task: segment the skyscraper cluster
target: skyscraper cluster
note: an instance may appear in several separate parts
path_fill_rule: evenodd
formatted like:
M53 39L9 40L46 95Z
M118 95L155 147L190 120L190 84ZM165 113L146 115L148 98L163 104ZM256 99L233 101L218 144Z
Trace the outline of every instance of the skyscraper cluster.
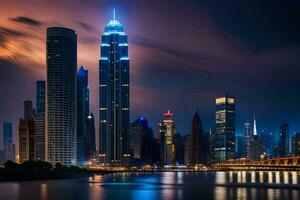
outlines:
M176 125L174 114L170 111L165 112L162 119L158 124L157 132L154 133L147 120L141 117L130 123L130 60L128 56L128 38L123 26L116 18L114 13L113 19L108 22L101 37L99 63L99 116L99 135L96 149L96 132L94 115L90 110L89 72L83 66L77 67L77 35L74 30L63 27L48 27L46 35L46 59L47 69L46 80L40 80L36 82L36 105L34 110L32 100L24 100L24 115L19 121L17 139L17 162L23 162L29 160L45 160L53 164L60 163L64 165L76 165L81 166L91 162L104 166L120 166L153 165L171 166L182 164L189 166L205 165L209 163L217 163L236 158L246 158L254 160L259 160L271 155L278 156L300 155L300 136L298 132L294 137L290 137L288 123L280 125L278 145L274 145L272 133L258 133L255 116L253 122L253 128L248 120L244 123L243 136L236 136L236 99L228 94L215 99L215 126L208 131L204 131L202 121L198 110L191 119L190 130L185 134L176 133ZM3 134L4 141L0 150L0 160L14 160L15 146L12 141L12 123L3 123Z

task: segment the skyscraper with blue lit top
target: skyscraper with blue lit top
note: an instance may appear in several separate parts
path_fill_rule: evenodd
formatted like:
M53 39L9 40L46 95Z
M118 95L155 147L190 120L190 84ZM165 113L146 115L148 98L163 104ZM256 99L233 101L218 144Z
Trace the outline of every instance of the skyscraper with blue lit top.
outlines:
M100 96L99 99L99 135L100 133L99 142L99 159L100 163L112 165L126 165L130 159L128 135L129 135L130 101L129 69L128 46L127 36L121 23L115 19L115 13L113 19L108 22L103 33L101 43L101 55L99 63L99 92Z

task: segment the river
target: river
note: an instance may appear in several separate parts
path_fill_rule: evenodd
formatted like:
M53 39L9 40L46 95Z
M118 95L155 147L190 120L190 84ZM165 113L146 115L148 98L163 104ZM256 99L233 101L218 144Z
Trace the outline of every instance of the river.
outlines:
M37 199L46 200L58 199L67 200L71 199L112 200L125 200L129 199L140 200L164 199L165 200L182 199L186 200L191 199L214 199L218 200L229 199L300 199L300 174L296 172L199 172L198 173L184 172L140 173L120 173L79 179L57 180L18 182L4 182L0 183L0 200L10 200L33 200Z

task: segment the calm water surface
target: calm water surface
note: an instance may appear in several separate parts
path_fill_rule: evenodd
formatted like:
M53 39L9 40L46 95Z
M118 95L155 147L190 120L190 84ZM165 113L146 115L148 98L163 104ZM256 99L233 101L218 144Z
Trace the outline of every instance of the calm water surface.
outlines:
M272 199L300 199L300 174L296 172L210 172L201 173L171 172L166 172L162 173L123 173L73 180L60 180L40 181L0 183L0 200L13 199L30 199L28 200L40 199L44 200L61 199L65 200L72 199L87 199L98 200L105 199L112 200L116 199L125 200L129 199L140 200L162 199L166 200L181 199Z

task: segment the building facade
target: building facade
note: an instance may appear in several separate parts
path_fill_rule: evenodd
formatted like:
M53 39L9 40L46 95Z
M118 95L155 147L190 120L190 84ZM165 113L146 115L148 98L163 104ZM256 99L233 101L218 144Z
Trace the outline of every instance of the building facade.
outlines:
M116 165L127 165L130 159L129 142L130 109L130 90L129 69L128 46L127 36L121 23L114 18L109 21L105 28L101 41L101 55L99 63L99 95L100 93L99 102L99 135L100 133L99 142L99 160L101 164Z
M32 115L32 101L26 100L24 102L24 118L20 119L19 122L19 133L18 137L19 149L19 162L21 163L28 160L34 160L35 158L35 130L34 121Z
M215 113L216 121L215 130L214 134L213 143L213 162L222 162L234 158L235 144L235 99L231 97L227 96L225 96L216 99L216 115Z
M147 119L140 117L133 122L131 123L130 130L130 148L131 158L133 162L133 164L152 164L153 160L153 147L154 143L153 132L151 128L149 126Z
M175 159L175 153L176 153L174 137L175 133L175 124L173 118L173 113L169 111L168 111L164 114L164 118L158 125L159 129L160 145L160 155L161 163L164 165L170 165L175 164L176 160Z
M47 79L46 102L46 160L54 164L58 162L64 165L77 165L76 142L77 142L76 125L76 99L77 49L77 36L74 30L61 27L51 27L47 29L47 42L46 47L47 53L46 57L47 61Z
M13 134L12 123L10 122L4 122L3 125L3 154L2 159L5 163L5 161L10 160L15 161L15 144L13 142Z
M46 91L46 81L41 80L36 82L36 112L34 116L35 134L35 160L40 160L44 161L45 159L45 140L46 142L45 133L45 111Z
M295 137L294 141L295 139L295 143L294 152L295 156L300 156L300 133L298 133L300 132L296 133L294 137Z
M289 125L286 123L285 123L280 126L279 137L279 146L278 144L279 150L279 156L283 157L288 156L289 152Z
M85 157L85 149L86 143L88 139L88 127L89 105L89 97L88 76L88 71L83 68L83 66L81 66L77 74L77 164L80 166L84 164L87 160Z
M244 149L245 149L244 152L246 157L249 158L250 158L250 144L252 139L251 126L250 121L249 123L248 121L244 123L243 131L244 141L245 142Z
M90 161L90 160L95 158L96 152L96 135L95 122L95 118L93 113L91 112L89 116L88 115L87 126L87 134L85 138L84 137L85 145L84 144L85 152L85 157L86 161Z

